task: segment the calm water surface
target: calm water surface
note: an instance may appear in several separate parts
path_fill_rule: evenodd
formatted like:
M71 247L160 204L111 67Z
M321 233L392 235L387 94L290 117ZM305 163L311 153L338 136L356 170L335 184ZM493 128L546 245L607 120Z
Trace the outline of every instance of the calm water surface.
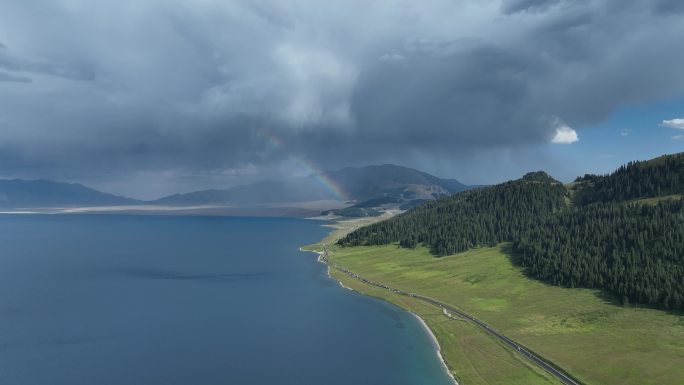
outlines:
M409 314L383 302L349 292L327 277L324 265L315 262L315 254L299 252L297 247L321 239L327 231L320 222L292 219L74 215L36 216L4 216L0 216L0 384L25 385L136 385L245 384L342 385L397 385L450 384L421 325Z

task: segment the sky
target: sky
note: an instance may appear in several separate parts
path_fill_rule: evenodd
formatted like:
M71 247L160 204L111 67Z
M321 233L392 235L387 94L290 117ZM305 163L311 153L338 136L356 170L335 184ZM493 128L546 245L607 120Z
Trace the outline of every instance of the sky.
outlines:
M82 183L109 192L145 199L206 188L222 188L262 180L368 164L397 163L470 184L489 184L519 177L530 170L544 170L566 182L586 173L606 173L629 161L684 151L684 2L677 0L443 0L418 1L388 0L0 0L0 178L44 178Z

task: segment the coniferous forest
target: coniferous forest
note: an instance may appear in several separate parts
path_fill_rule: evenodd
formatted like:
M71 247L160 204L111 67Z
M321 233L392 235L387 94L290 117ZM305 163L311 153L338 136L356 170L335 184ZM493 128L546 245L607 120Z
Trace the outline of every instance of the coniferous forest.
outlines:
M514 261L524 268L528 275L559 286L605 289L614 294L620 301L670 309L684 310L684 152L643 162L632 162L607 175L587 175L566 186L542 172L529 173L519 180L457 194L421 205L391 219L358 229L339 241L342 246L379 245L397 242L403 247L427 246L436 256L444 256L479 246L490 246L510 241L515 256Z

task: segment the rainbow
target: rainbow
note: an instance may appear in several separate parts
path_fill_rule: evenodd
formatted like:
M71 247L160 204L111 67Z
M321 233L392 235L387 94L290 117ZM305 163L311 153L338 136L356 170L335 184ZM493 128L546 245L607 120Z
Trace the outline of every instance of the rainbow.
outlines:
M307 174L313 177L338 200L343 201L347 201L351 199L344 190L333 180L329 177L323 169L304 157L289 155L289 159L299 167ZM255 130L256 136L268 143L272 147L288 152L287 146L283 139L270 130L260 128Z

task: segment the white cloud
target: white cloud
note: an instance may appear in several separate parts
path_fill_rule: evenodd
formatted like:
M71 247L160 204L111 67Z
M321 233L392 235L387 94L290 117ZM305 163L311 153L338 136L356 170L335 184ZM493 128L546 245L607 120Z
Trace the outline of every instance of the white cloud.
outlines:
M671 137L672 140L684 140L684 135L676 135Z
M576 131L559 119L555 119L554 125L555 127L555 131L554 135L551 140L551 143L558 144L570 144L579 141L578 135Z
M624 128L620 130L620 135L624 137L625 136L629 136L632 132L633 134L633 130Z
M296 127L329 123L347 125L352 121L350 113L350 101L358 73L354 66L332 52L287 44L283 44L275 48L274 57L281 78L286 79L285 83L287 94L283 94L279 109L277 113L283 120L292 124Z
M684 118L673 118L675 119L664 120L662 121L661 126L671 128L679 129L683 129L684 131Z

